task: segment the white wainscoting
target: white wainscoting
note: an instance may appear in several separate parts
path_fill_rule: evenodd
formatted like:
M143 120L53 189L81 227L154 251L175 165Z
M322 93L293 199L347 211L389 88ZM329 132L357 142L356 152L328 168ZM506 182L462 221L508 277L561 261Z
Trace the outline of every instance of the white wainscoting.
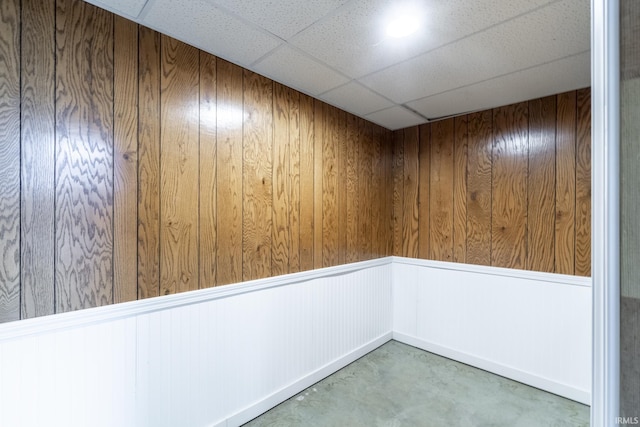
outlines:
M394 325L393 337L397 340L586 404L590 404L591 376L591 278L451 263L428 261L394 257L393 267Z
M238 426L379 346L390 339L392 330L391 261L387 258L239 284L0 325L0 425L13 427L68 426L142 427L177 426Z
M392 338L588 404L591 376L591 317L590 280L568 276L390 257L381 259L226 286L4 324L0 325L0 426L21 427L129 426L142 427L183 426L238 426L372 350Z

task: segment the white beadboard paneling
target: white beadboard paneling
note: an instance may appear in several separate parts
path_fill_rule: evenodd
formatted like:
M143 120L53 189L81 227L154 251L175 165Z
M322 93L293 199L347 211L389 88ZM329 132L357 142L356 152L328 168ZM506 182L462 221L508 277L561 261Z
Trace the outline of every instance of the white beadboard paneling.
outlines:
M240 425L388 341L393 336L402 341L579 400L589 391L590 287L586 278L391 257L382 259L203 290L0 325L0 424L14 427L59 426L97 426L168 427L178 425L219 426Z
M591 381L591 286L588 278L449 263L398 259L393 269L404 270L394 276L394 314L400 325L394 325L394 338L401 341L578 401L589 405ZM415 312L415 332L407 332L412 328L405 326L410 320L398 313L406 310ZM407 285L412 279L416 286Z

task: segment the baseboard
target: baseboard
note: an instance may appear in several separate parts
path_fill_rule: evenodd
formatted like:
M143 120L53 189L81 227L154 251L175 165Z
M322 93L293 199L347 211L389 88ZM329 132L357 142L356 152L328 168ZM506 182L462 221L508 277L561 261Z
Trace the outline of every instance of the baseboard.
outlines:
M392 339L392 332L388 332L358 348L327 364L279 390L225 419L212 424L211 427L235 427L243 424L258 416L316 383L360 358L384 344Z
M430 342L413 336L396 332L392 332L393 339L408 345L463 363L522 383L578 402L586 405L590 405L590 391L580 389L564 384L527 372L466 353Z

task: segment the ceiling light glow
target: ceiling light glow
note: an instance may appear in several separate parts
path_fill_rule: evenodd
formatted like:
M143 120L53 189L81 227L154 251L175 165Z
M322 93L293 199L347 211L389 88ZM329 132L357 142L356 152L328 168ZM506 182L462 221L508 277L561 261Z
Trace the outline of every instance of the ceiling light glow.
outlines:
M396 38L400 38L405 37L412 34L418 30L420 22L417 16L409 14L401 14L393 17L393 18L388 24L386 28L386 32L388 36Z

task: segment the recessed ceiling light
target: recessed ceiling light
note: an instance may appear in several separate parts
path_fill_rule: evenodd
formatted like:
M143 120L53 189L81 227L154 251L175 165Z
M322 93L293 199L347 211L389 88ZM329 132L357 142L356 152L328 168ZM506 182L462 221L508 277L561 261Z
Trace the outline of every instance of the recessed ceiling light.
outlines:
M420 21L418 17L409 13L405 13L401 14L395 14L387 25L386 28L386 34L391 37L398 38L405 37L412 34L418 30L420 23Z

